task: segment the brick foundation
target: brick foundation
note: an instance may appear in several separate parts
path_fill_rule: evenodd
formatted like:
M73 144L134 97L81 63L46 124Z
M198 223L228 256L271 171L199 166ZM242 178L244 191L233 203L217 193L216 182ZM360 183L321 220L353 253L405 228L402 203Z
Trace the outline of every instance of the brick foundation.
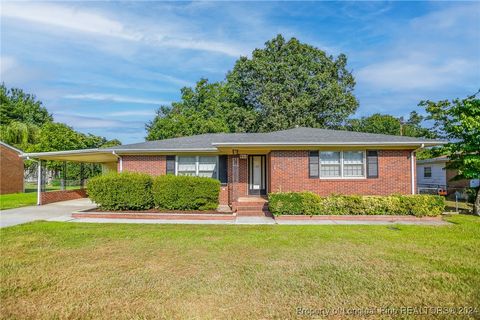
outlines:
M192 220L209 221L213 220L232 221L236 218L233 214L172 214L164 213L160 214L152 213L117 213L81 212L77 212L72 214L72 218L95 218L118 219L129 219L170 220Z
M42 205L50 203L78 199L83 198L87 198L86 189L79 189L75 190L65 190L59 191L41 192L40 196L40 200Z
M411 222L422 221L435 221L439 222L443 221L442 216L432 217L423 217L392 215L318 215L314 216L300 215L282 215L280 216L276 216L274 220L283 221L307 221L330 220L355 221L381 221L385 222L398 221L407 221Z

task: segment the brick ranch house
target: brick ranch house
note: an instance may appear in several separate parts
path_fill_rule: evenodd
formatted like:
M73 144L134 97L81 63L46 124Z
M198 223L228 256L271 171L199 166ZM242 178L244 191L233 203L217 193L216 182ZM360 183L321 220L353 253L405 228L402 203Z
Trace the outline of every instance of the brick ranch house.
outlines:
M1 141L0 142L0 171L1 169L0 178L0 194L20 193L24 191L24 162L20 157L23 153L22 151Z
M373 195L406 194L414 194L416 188L415 151L423 147L441 144L443 141L396 136L300 127L288 130L266 133L224 133L206 134L118 146L106 149L94 149L25 154L25 157L41 160L48 160L102 163L105 170L141 172L154 176L168 174L212 177L221 180L220 204L231 205L245 197L262 197L272 192L311 191L320 195L341 194Z

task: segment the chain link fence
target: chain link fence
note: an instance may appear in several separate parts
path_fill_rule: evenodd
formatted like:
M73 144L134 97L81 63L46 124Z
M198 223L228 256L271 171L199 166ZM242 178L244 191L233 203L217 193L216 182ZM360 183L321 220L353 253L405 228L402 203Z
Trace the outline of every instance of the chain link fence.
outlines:
M428 194L444 196L446 201L446 212L469 213L473 213L473 205L475 194L475 188L463 188L449 187L445 185L419 185L417 189L417 194Z

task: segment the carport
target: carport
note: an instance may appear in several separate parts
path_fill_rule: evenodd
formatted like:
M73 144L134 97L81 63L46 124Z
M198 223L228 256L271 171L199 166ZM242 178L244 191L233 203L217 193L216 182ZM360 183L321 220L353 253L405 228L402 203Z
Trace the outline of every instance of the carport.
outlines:
M86 197L86 191L84 187L84 164L89 163L94 163L101 164L102 172L117 171L117 164L119 157L114 151L106 149L86 149L84 150L54 151L55 152L27 153L20 156L27 160L32 160L37 161L37 205L45 204L60 201L71 200ZM61 190L55 191L46 191L46 170L45 165L46 161L56 161L63 162L61 181ZM66 186L67 166L67 162L80 163L80 189L72 190L67 190Z

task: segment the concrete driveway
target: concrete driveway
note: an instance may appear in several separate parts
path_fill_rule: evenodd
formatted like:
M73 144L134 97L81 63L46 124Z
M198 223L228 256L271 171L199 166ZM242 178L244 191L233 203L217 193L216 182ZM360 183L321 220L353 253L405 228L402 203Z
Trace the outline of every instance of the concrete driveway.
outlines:
M54 218L58 218L62 216L69 215L76 210L86 209L96 207L89 199L85 198L81 199L59 202L40 206L30 206L0 211L0 226L1 228L20 224L38 220L46 220Z

